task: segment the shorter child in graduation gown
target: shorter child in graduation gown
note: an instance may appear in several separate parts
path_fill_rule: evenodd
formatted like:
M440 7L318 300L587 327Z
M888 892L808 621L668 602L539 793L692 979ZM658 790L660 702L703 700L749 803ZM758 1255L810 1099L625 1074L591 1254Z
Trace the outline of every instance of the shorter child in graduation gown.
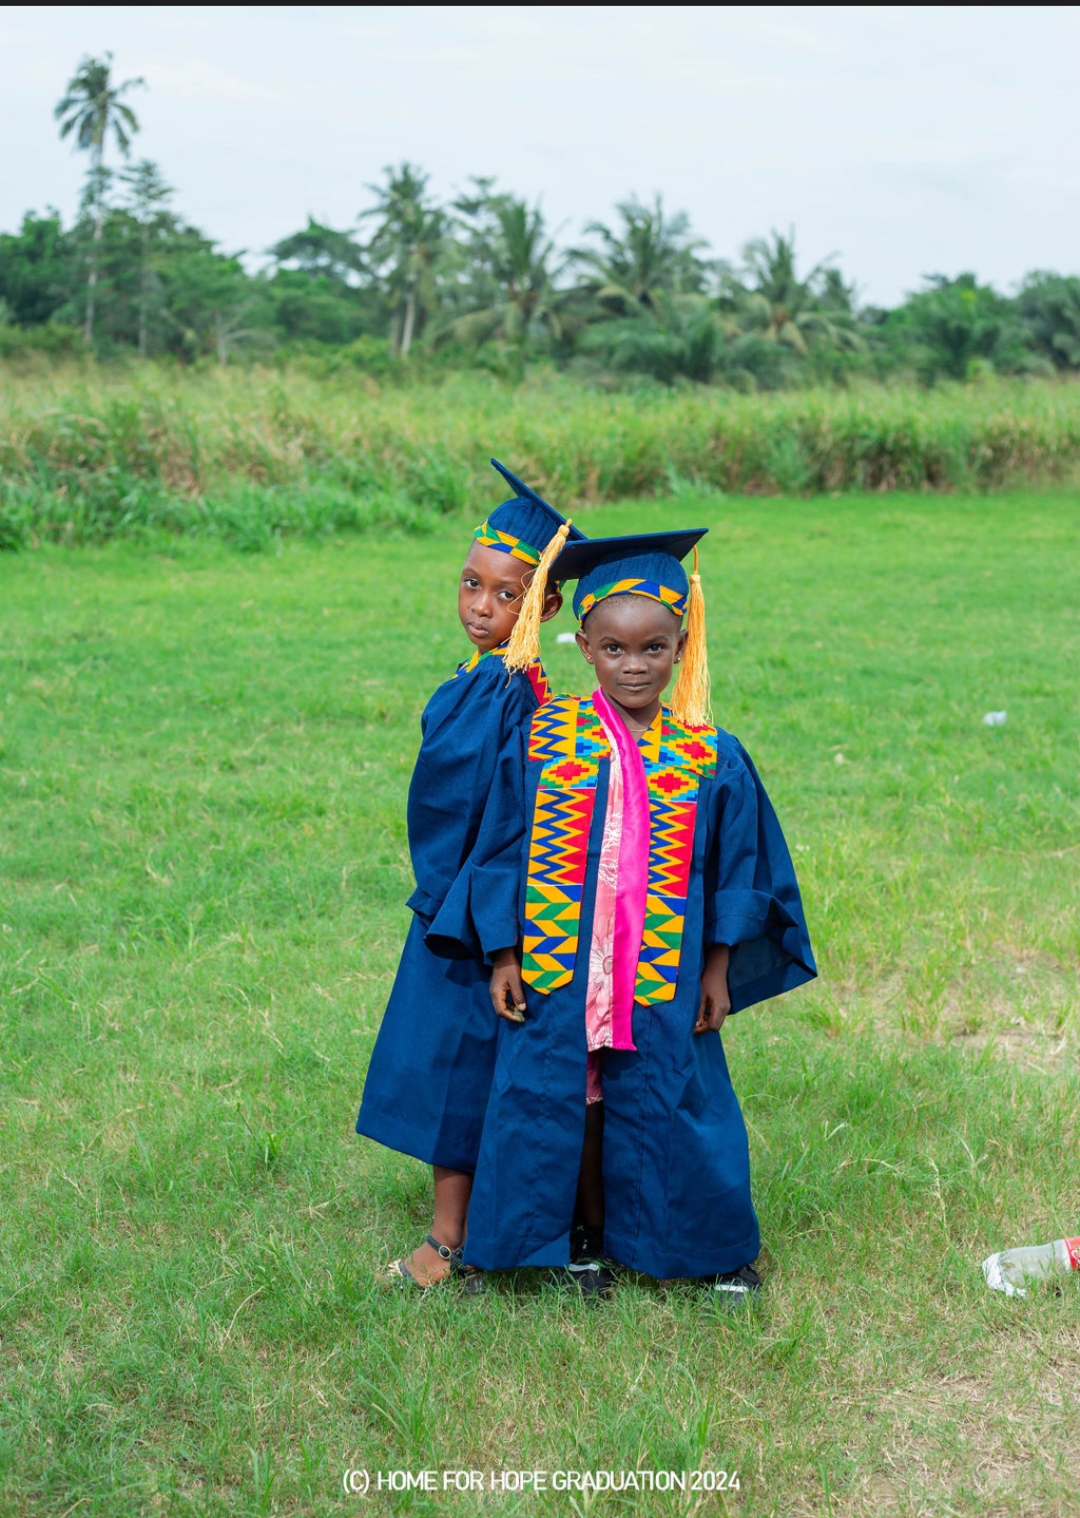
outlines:
M408 837L416 888L407 901L414 915L370 1063L356 1127L357 1132L433 1166L434 1214L429 1236L412 1254L390 1266L393 1277L426 1288L461 1272L461 1244L495 1053L497 1020L491 1015L488 968L479 945L485 931L483 898L471 886L470 864L497 761L549 692L543 666L532 653L507 668L518 628L535 647L538 625L558 612L562 596L547 580L546 566L566 541L583 538L557 511L495 460L491 462L515 491L475 531L458 584L458 616L475 651L432 696L421 717L422 740L408 795Z
M592 697L549 700L501 756L474 861L474 885L487 902L481 944L494 966L490 993L500 1020L495 1069L472 1192L464 1261L484 1269L547 1265L584 1294L608 1293L610 1260L660 1278L700 1277L712 1300L729 1305L757 1295L759 1231L751 1196L748 1141L719 1034L726 1017L810 980L816 972L792 861L777 818L749 756L735 738L709 724L703 596L697 572L689 581L681 562L703 534L695 531L566 545L551 573L577 581L578 646L600 682ZM661 700L676 665L681 668L670 706Z

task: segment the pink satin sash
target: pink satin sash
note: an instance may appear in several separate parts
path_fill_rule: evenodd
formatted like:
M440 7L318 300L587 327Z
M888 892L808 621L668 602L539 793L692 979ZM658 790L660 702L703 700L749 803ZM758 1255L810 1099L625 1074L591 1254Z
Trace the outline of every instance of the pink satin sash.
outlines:
M615 947L615 924L618 896L620 852L623 817L622 767L619 750L611 737L609 741L609 763L605 810L603 816L601 841L596 870L585 1010L586 1045L589 1052L589 1083L587 1101L600 1100L599 1051L612 1047L613 970Z
M611 996L611 1048L634 1050L632 1019L638 960L645 924L650 842L650 817L645 769L640 750L624 723L600 688L591 697L611 745L617 751L622 783L622 812L614 918Z

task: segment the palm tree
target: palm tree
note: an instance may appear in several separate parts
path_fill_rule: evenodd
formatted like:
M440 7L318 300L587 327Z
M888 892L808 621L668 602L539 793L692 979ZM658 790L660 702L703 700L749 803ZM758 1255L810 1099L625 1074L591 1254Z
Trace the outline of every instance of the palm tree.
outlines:
M1025 278L1016 302L1016 306L1031 341L1039 352L1059 369L1080 369L1080 278L1036 270Z
M518 367L523 366L528 335L543 324L554 338L559 338L575 292L556 289L557 267L553 265L555 247L539 206L530 208L524 200L491 192L491 182L480 180L476 197L464 197L455 204L471 234L468 251L472 289L464 291L473 308L445 325L440 337L454 336L477 346L500 332Z
M382 220L365 250L373 263L386 269L386 280L394 313L391 341L391 351L406 359L424 313L434 305L435 270L445 246L448 223L447 212L432 203L427 195L428 176L406 161L396 171L387 166L385 186L367 186L377 195L377 204L361 214L361 219L378 215Z
M913 355L920 378L929 385L940 375L957 380L969 380L984 365L1007 371L1024 370L1024 335L1012 302L988 285L979 285L975 273L965 272L953 279L940 274L925 277L927 288L909 296L903 305L890 315L889 325Z
M726 275L720 308L734 314L743 330L785 346L804 358L815 340L830 348L858 350L864 343L853 327L848 288L829 275L828 259L817 265L803 281L797 278L794 231L785 238L774 230L770 239L754 239L743 248L745 267L742 278ZM841 291L848 295L848 311L843 310L843 301L838 298Z
M691 236L688 217L682 212L666 217L659 194L651 208L633 198L616 206L623 227L614 231L599 221L587 224L586 233L600 238L601 250L579 249L572 254L572 260L592 272L585 285L610 315L629 316L644 309L655 314L663 297L701 292L709 266L696 255L706 241Z
M61 141L74 133L76 149L89 153L88 203L94 209L95 223L89 271L84 336L88 345L92 342L98 257L104 221L106 176L103 159L107 135L112 128L119 151L126 157L130 147L131 138L139 128L134 112L120 97L130 89L145 84L141 77L128 80L114 87L111 82L112 53L107 51L103 59L84 57L54 112L55 119L62 122L60 133Z
M140 229L140 278L138 348L141 357L146 357L148 349L148 320L152 275L150 259L150 243L153 232L163 230L169 219L164 210L165 204L175 192L163 179L156 164L144 158L133 168L125 172L121 177L128 188L128 205Z
M669 385L681 378L707 384L722 364L726 335L725 324L710 301L701 295L691 294L679 296L658 296L656 310L641 310L632 317L617 317L590 325L580 343L582 352L599 354L612 369L645 373Z

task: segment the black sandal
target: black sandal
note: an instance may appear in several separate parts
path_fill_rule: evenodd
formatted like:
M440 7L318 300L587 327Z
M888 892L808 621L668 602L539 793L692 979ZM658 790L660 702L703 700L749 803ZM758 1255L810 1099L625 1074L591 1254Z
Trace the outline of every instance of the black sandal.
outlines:
M423 1284L413 1274L409 1267L407 1256L390 1262L387 1268L390 1281L405 1280L419 1290L426 1291L447 1281L457 1280L463 1283L466 1294L475 1295L485 1290L484 1272L473 1266L463 1263L463 1245L452 1250L429 1233L424 1240L450 1267L448 1274L438 1280Z

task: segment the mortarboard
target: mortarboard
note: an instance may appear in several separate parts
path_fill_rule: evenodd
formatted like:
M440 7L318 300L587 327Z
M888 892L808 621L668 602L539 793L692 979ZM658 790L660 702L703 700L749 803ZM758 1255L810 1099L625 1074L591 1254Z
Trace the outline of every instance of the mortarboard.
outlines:
M490 462L509 484L515 495L495 508L475 530L474 536L479 545L505 552L536 568L553 537L565 525L569 527L567 537L571 542L584 541L584 534L566 523L566 519L538 494L492 457Z
M578 582L573 604L575 615L581 622L598 602L613 594L635 593L648 596L668 606L680 617L685 611L689 600L690 581L680 561L688 555L709 529L682 530L567 543L552 566L552 576L559 581L574 579Z

